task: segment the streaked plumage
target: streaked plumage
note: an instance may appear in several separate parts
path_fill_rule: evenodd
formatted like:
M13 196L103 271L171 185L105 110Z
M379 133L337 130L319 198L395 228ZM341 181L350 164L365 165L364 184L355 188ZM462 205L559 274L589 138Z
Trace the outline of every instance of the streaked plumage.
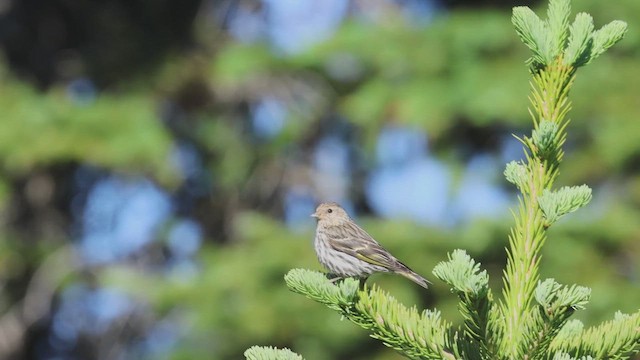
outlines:
M365 278L376 272L393 272L404 276L427 289L428 281L410 269L386 250L365 231L357 225L337 203L324 203L319 205L312 216L317 218L318 222L315 236L314 245L320 263L332 273L342 277L354 277Z

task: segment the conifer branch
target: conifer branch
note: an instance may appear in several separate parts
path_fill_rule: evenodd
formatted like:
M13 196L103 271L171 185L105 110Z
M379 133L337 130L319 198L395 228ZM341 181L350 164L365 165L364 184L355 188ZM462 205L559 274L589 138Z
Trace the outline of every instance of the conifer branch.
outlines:
M492 293L488 285L488 275L486 270L480 271L480 264L475 262L464 250L459 249L448 255L449 261L439 263L433 270L433 274L439 279L452 286L452 291L456 293L460 300L459 309L464 318L464 325L463 336L460 340L468 343L465 353L475 352L483 359L494 359L498 357L496 350L496 335L502 332L494 327L500 324L496 321L491 321L500 315L495 310Z
M580 186L563 187L556 191L544 190L542 195L538 199L539 205L543 212L546 219L546 223L545 226L549 226L555 222L564 215L575 211L581 207L585 206L592 198L592 191L588 186L584 185Z
M331 283L322 273L301 269L293 269L285 277L285 281L292 291L302 294L331 308L338 311L344 316L356 324L372 332L372 337L382 340L386 345L413 359L456 359L449 337L451 332L449 324L441 319L440 313L436 310L425 310L420 314L415 307L407 308L392 297L376 287L358 289L359 282L354 279L345 279L337 284Z
M449 336L451 325L442 319L439 310L424 310L419 314L416 307L407 308L385 292L374 286L369 290L363 290L367 296L361 296L360 302L356 303L356 309L360 311L352 316L352 321L361 326L373 332L372 337L382 340L386 345L399 351L410 358L419 359L455 359L451 347Z
M521 140L525 149L525 161L520 163L510 163L505 170L505 175L509 181L517 185L520 191L518 212L514 214L515 222L509 237L508 261L504 276L504 300L500 307L504 322L505 337L500 345L508 357L521 358L532 356L530 352L548 344L551 335L548 330L559 324L546 324L531 306L534 290L538 281L539 252L546 239L546 229L560 217L586 204L591 199L591 191L587 186L564 188L554 192L552 188L564 153L562 147L566 139L567 114L571 107L568 94L573 83L578 60L589 62L600 54L593 47L595 36L601 37L599 49L608 47L623 37L627 25L614 23L602 29L606 36L593 33L591 16L579 15L570 27L568 19L570 8L568 0L551 0L548 11L548 19L543 21L527 7L514 7L512 20L518 34L524 43L532 50L533 54L528 63L533 76L530 112L532 116L534 127L531 137L525 137ZM571 58L570 63L564 60L567 56ZM531 336L531 334L548 334L539 336Z
M584 331L582 323L568 318L577 310L584 308L590 297L590 289L580 286L563 286L550 279L539 281L540 250L545 242L547 228L561 217L586 205L591 200L591 189L585 185L553 189L564 154L563 147L567 137L568 113L572 106L568 96L578 68L589 63L622 38L626 32L626 23L617 20L594 32L591 15L580 13L569 26L570 0L550 0L547 20L543 20L527 7L514 7L512 20L518 34L533 54L527 62L533 77L529 99L533 126L532 135L519 138L524 147L524 160L508 163L503 175L520 190L517 211L513 213L515 222L508 237L507 264L503 276L503 299L495 304L489 285L487 273L464 250L456 250L434 268L434 276L450 285L460 300L459 307L464 319L464 326L457 330L441 318L437 310L418 311L415 307L408 308L378 288L363 286L356 279L346 279L334 284L321 273L299 269L291 270L284 278L290 289L332 308L356 324L372 332L372 337L382 340L386 345L413 359L500 359L551 360L627 359L640 351L640 311L632 315L617 314L614 320Z
M534 359L544 359L552 340L555 338L574 311L579 309L583 309L588 301L590 296L590 289L576 285L570 286L563 286L559 284L552 279L547 279L544 281L540 282L535 292L535 298L538 303L533 314L534 331L529 332L530 340L529 339L530 347L526 352Z
M286 348L282 349L278 349L273 347L269 347L253 346L245 351L244 354L247 360L304 360L303 357L293 352Z
M596 360L590 356L585 356L578 358L573 357L566 353L561 352L557 352L559 353L554 354L553 360Z
M551 350L563 352L575 357L590 356L596 359L628 359L640 352L640 311L631 315L616 313L614 319L583 331L581 324L576 327L576 323L568 323L565 328L570 327L569 331L562 330L560 334L553 341L550 346Z
M352 312L355 304L358 300L358 292L359 282L352 278L347 278L334 285L326 278L325 274L304 269L291 269L285 276L285 281L289 288L293 291L304 295L311 299L321 303L336 311L340 312L345 316Z

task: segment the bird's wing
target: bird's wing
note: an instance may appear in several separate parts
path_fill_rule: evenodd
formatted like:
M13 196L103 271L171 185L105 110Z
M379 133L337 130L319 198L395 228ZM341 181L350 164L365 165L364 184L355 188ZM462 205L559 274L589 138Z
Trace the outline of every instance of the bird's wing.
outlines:
M374 240L367 232L354 224L349 224L352 226L342 227L335 227L328 236L331 247L338 251L346 253L368 263L388 268L394 268L398 266L399 261Z

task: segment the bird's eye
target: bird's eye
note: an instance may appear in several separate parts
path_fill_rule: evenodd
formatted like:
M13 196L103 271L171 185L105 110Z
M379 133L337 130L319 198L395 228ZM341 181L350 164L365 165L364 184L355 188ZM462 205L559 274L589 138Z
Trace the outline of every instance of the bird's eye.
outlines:
M332 213L334 211L332 209L328 209L327 211L328 213Z

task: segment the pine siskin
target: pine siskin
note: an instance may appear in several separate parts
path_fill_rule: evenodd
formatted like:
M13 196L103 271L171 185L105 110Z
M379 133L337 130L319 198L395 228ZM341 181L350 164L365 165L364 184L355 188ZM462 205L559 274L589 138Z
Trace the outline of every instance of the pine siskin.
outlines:
M336 203L324 203L319 205L312 216L318 219L314 243L316 253L321 264L327 268L330 272L341 277L356 277L365 279L374 272L391 272L402 275L423 287L427 288L428 281L413 271L393 256L352 220L343 208Z

